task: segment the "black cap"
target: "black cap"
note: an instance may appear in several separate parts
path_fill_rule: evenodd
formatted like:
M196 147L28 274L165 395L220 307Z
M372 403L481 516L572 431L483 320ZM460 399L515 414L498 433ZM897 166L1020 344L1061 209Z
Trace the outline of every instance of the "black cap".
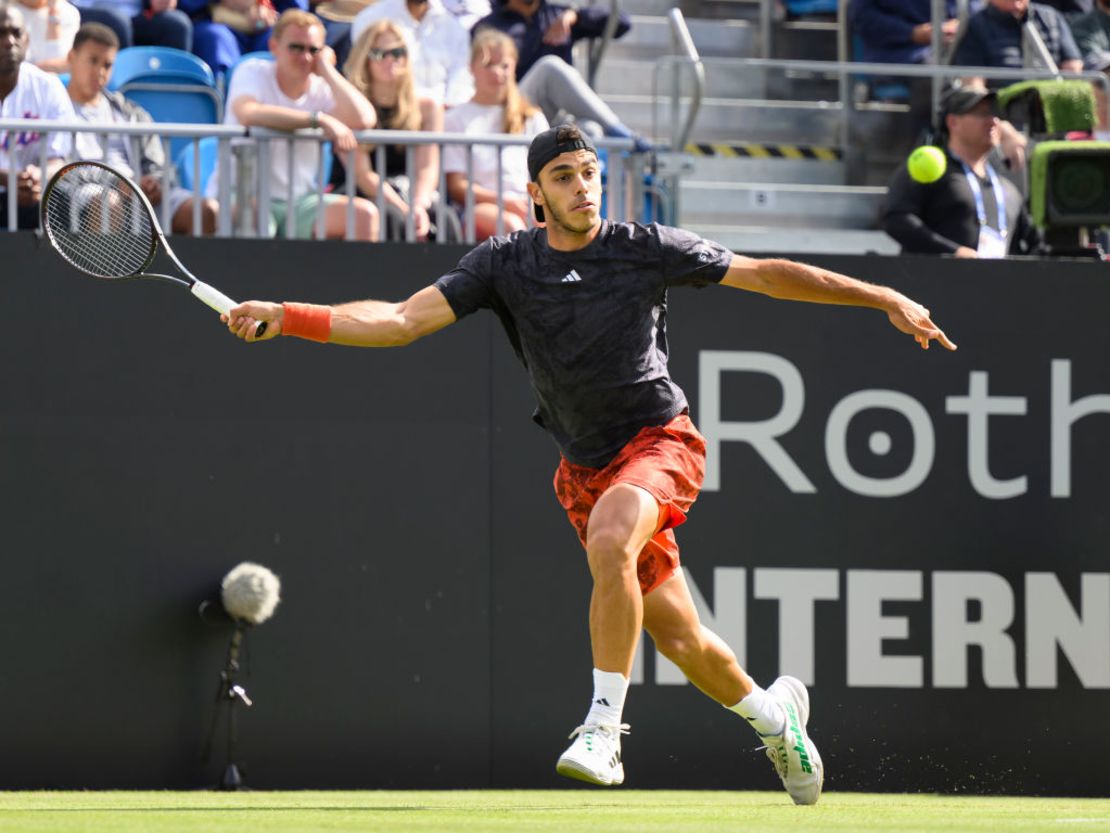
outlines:
M968 87L957 86L950 89L942 95L939 106L940 116L953 115L962 115L967 113L985 100L995 101L997 95L995 91L976 86Z
M533 138L528 151L528 169L530 180L538 183L539 174L546 165L561 154L578 150L588 150L597 156L597 150L590 138L574 125L560 125L541 132ZM544 222L543 208L538 204L534 204L534 214L538 222Z

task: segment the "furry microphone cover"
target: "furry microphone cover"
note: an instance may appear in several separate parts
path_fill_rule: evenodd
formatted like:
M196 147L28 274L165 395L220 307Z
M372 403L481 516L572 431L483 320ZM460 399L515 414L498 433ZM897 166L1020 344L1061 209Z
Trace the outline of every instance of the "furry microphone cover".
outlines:
M260 624L272 616L280 600L280 581L276 575L266 567L250 562L243 562L231 570L224 578L221 585L221 596L224 607L229 615L236 619L242 620L254 625Z

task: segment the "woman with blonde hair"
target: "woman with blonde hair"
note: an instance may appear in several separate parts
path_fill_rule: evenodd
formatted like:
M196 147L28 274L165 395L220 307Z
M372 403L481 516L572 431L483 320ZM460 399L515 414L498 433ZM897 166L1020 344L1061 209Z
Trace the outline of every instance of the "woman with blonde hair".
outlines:
M501 133L533 136L548 128L548 123L542 111L520 93L515 80L517 49L512 40L502 32L484 28L477 33L472 41L470 67L475 83L475 95L470 101L452 108L445 116L445 129L449 132L483 135ZM482 240L498 232L498 152L501 156L501 197L503 230L507 233L526 228L531 211L531 201L527 192L528 175L526 146L499 147L479 144L474 146L472 165L473 182L467 182L466 145L447 145L443 151L448 194L458 205L465 205L468 186L473 188L475 207L475 228L477 239Z
M442 107L429 98L416 97L408 45L401 29L392 20L382 19L365 31L353 47L344 69L346 77L373 105L378 115L379 128L412 131L440 131L444 128ZM377 154L374 147L356 152L354 176L359 193L374 200L377 196L379 187L383 188L391 236L397 236L404 227L412 204L415 238L425 240L432 229L431 214L439 172L439 150L436 144L415 145L413 156L414 168L411 173L407 170L405 145L386 145L384 181L381 172L375 170ZM341 175L348 160L343 154L336 168Z

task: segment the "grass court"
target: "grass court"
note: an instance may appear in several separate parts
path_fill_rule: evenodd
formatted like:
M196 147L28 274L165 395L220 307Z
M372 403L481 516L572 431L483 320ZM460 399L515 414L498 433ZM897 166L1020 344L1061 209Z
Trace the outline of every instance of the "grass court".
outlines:
M467 831L527 831L531 833L640 833L644 831L675 831L679 833L717 833L723 831L818 833L861 831L1024 833L1110 831L1110 799L1087 799L827 793L816 807L792 807L783 792L655 791L574 789L555 791L519 791L197 792L0 792L0 831L67 833L79 831L170 833L177 831L295 833L314 831L418 831L422 833L463 833Z

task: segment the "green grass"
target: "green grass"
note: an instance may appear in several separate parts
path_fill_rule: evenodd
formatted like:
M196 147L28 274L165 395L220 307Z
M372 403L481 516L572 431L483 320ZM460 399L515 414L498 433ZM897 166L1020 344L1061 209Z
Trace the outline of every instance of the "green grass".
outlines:
M692 833L793 831L797 833L824 833L828 831L980 831L994 833L1110 831L1110 799L1065 799L828 793L817 807L793 808L782 793L750 792L605 791L587 789L559 791L333 792L254 792L233 794L202 792L34 792L0 793L0 831L71 833L78 831L169 833L174 831L296 833L311 831L402 831L461 833L468 831L526 831L530 833L630 833L634 831L674 831Z

